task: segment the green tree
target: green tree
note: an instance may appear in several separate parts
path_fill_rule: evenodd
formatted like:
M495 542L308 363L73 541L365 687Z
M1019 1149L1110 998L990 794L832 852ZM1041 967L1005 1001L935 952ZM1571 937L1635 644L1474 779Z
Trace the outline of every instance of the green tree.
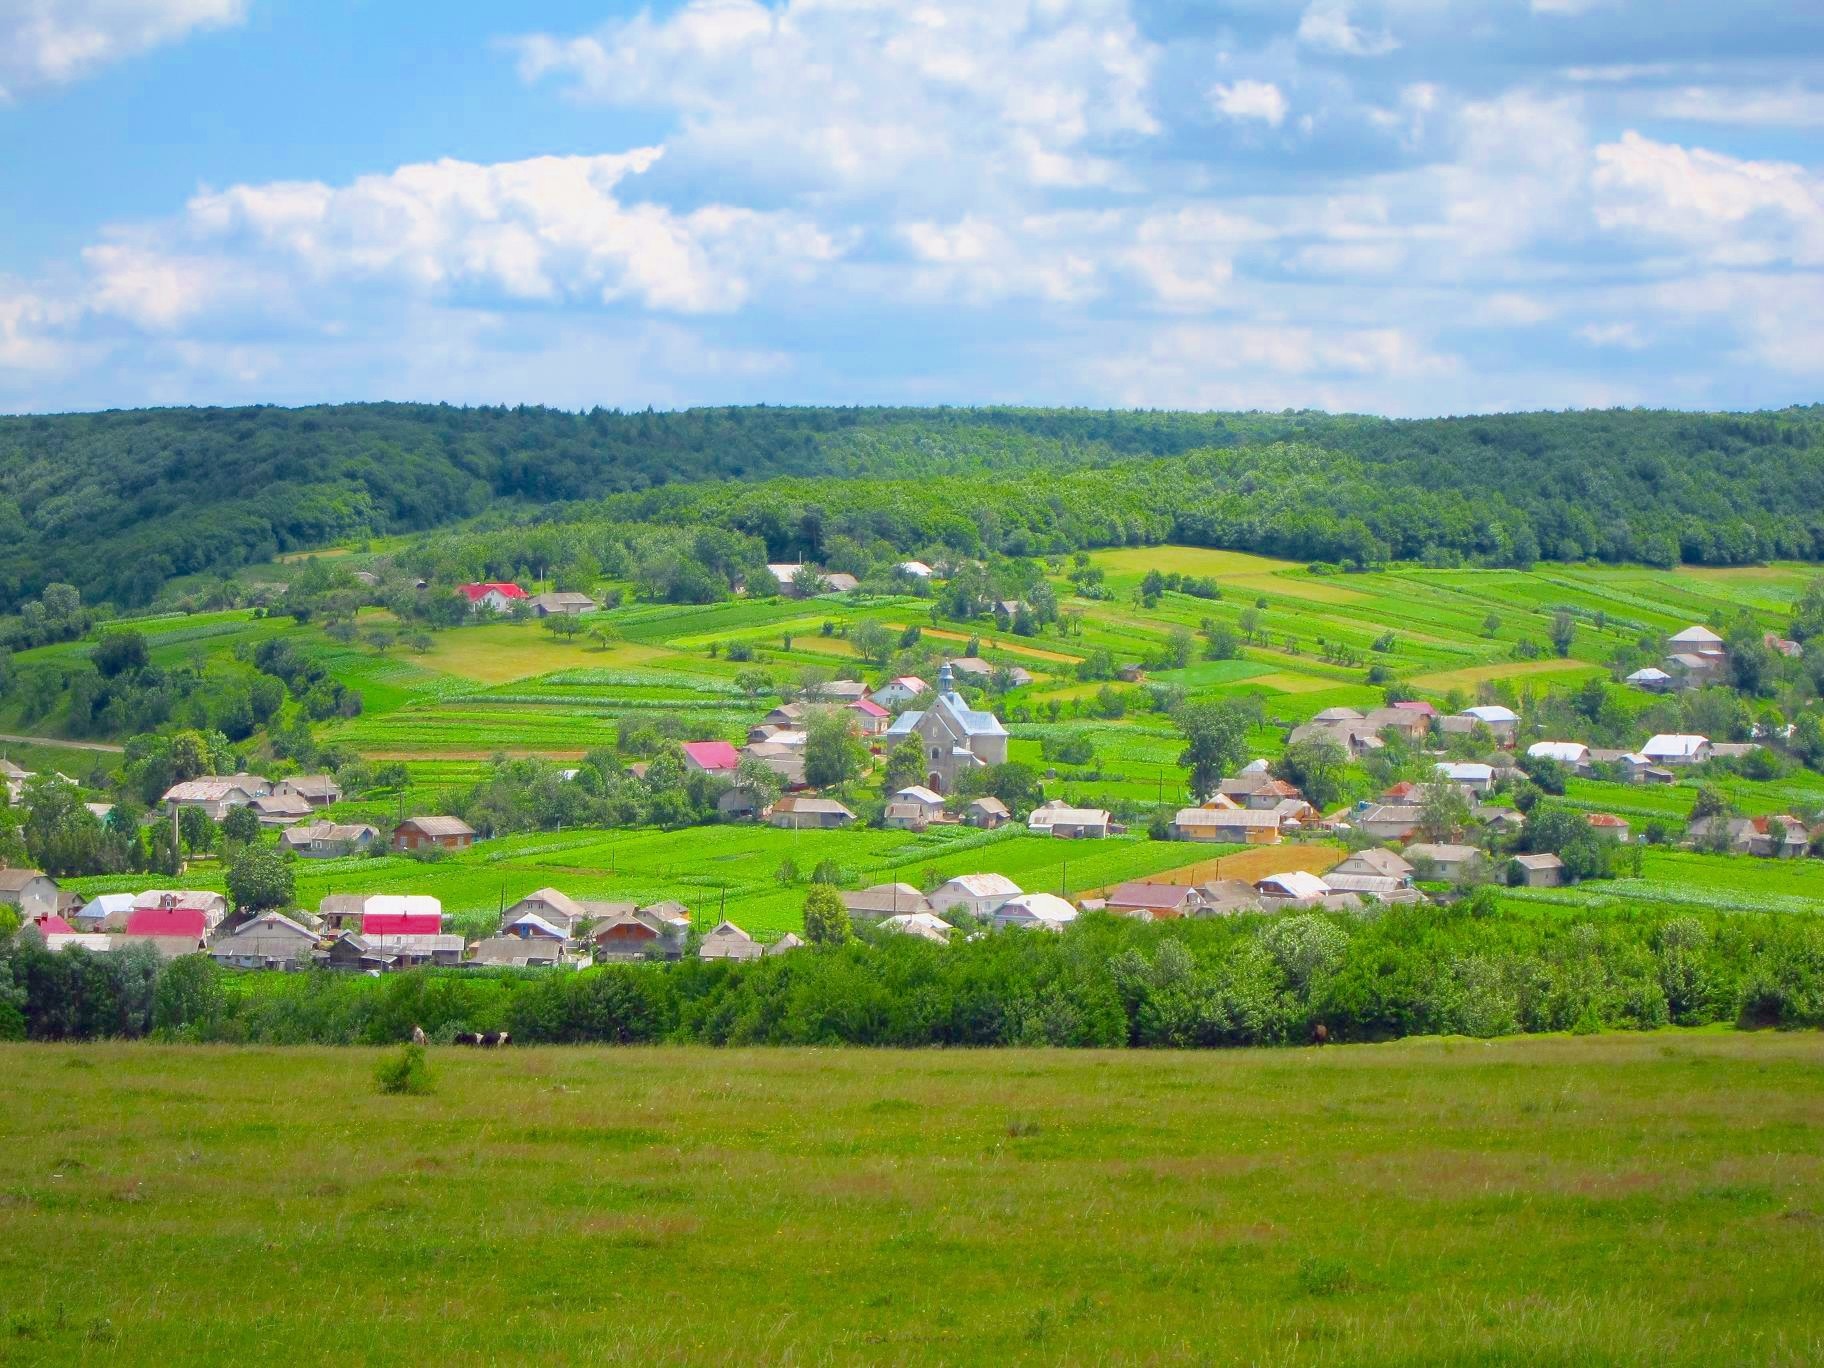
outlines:
M1247 704L1237 698L1190 703L1181 708L1174 719L1186 743L1177 762L1189 770L1191 792L1201 801L1214 792L1222 779L1245 761L1253 715Z
M910 737L897 744L887 757L884 780L885 793L892 794L904 788L922 783L926 774L921 743L917 737Z
M1561 657L1567 657L1575 639L1576 622L1570 611L1560 610L1553 615L1549 635L1557 655Z
M236 856L227 875L227 889L239 911L259 911L290 906L294 898L295 886L292 866L275 851L256 847L245 847Z
M853 627L849 635L850 643L862 659L874 665L884 667L889 659L895 647L895 636L886 626L875 620L864 620Z
M854 726L844 710L833 708L816 708L807 719L804 753L806 783L815 788L838 787L845 785L860 775L867 759L867 750L855 733Z
M260 833L260 824L258 815L251 806L238 806L230 809L221 823L221 829L224 839L229 843L237 846L249 844L257 840Z
M1469 806L1460 786L1447 780L1440 779L1422 786L1421 793L1419 828L1429 841L1450 842L1467 826L1470 815Z
M1338 740L1329 736L1312 736L1287 745L1278 766L1287 779L1301 790L1307 801L1320 810L1329 808L1342 797L1349 759L1348 752Z
M853 934L849 914L840 893L834 886L824 883L814 883L807 892L803 911L806 939L814 945L840 945L851 939Z

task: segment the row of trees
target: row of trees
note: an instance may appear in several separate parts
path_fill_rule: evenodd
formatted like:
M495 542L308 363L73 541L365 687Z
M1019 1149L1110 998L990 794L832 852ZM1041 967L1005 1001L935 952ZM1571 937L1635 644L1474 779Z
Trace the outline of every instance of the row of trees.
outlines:
M1379 1040L1426 1032L1476 1035L1730 1023L1806 1027L1824 1026L1824 930L1808 918L1624 912L1597 924L1546 918L1518 921L1485 916L1486 896L1448 908L1403 905L1363 916L1308 914L1155 924L1089 914L1067 933L989 936L941 947L877 931L745 965L703 961L606 967L581 973L420 971L377 978L308 974L268 979L257 994L226 991L227 975L194 956L161 967L143 957L47 953L30 933L0 952L0 1035L55 1039L162 1034L172 1039L380 1044L407 1039L416 1025L442 1040L460 1031L505 1030L524 1043L689 1041L719 1044L1213 1047L1306 1042L1320 1023L1333 1040Z

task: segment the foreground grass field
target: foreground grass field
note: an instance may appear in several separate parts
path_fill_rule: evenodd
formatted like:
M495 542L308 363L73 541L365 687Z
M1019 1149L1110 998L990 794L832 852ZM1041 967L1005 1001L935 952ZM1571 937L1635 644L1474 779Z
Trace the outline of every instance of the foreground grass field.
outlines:
M0 1361L486 1362L537 1358L637 1363L926 1361L1398 1363L1812 1363L1824 1358L1824 1305L1815 1294L1824 1245L1824 1037L1666 1034L1211 1055L547 1050L432 1054L432 1096L378 1096L372 1051L7 1046L0 1055L14 1098L0 1159Z

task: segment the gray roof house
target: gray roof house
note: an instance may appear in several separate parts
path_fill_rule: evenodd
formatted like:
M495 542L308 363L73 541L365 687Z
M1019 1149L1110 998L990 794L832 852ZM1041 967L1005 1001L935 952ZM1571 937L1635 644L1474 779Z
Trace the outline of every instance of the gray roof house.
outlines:
M953 666L946 664L940 668L937 694L928 708L900 713L884 736L888 750L909 738L917 741L923 753L926 772L925 787L940 796L954 791L960 775L974 768L1006 763L1009 733L993 713L972 708L955 690Z
M293 919L279 912L268 912L241 924L227 935L218 938L209 948L209 955L218 963L232 967L252 969L292 969L308 966L319 944L317 935Z

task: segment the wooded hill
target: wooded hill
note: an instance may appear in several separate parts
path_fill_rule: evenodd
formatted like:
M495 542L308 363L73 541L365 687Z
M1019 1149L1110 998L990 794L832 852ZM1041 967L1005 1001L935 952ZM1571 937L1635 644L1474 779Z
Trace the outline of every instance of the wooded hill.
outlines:
M362 404L312 408L177 409L0 419L0 610L10 611L54 581L77 585L86 600L141 605L174 576L238 566L351 537L427 530L491 512L500 520L557 516L718 523L760 536L780 556L803 550L805 514L886 519L877 482L891 481L891 534L908 547L933 543L1016 552L1170 540L1320 560L1438 559L1521 565L1539 558L1736 564L1771 558L1824 559L1824 407L1745 415L1620 411L1409 421L1315 414L1200 414L1001 409L703 409L671 413Z

